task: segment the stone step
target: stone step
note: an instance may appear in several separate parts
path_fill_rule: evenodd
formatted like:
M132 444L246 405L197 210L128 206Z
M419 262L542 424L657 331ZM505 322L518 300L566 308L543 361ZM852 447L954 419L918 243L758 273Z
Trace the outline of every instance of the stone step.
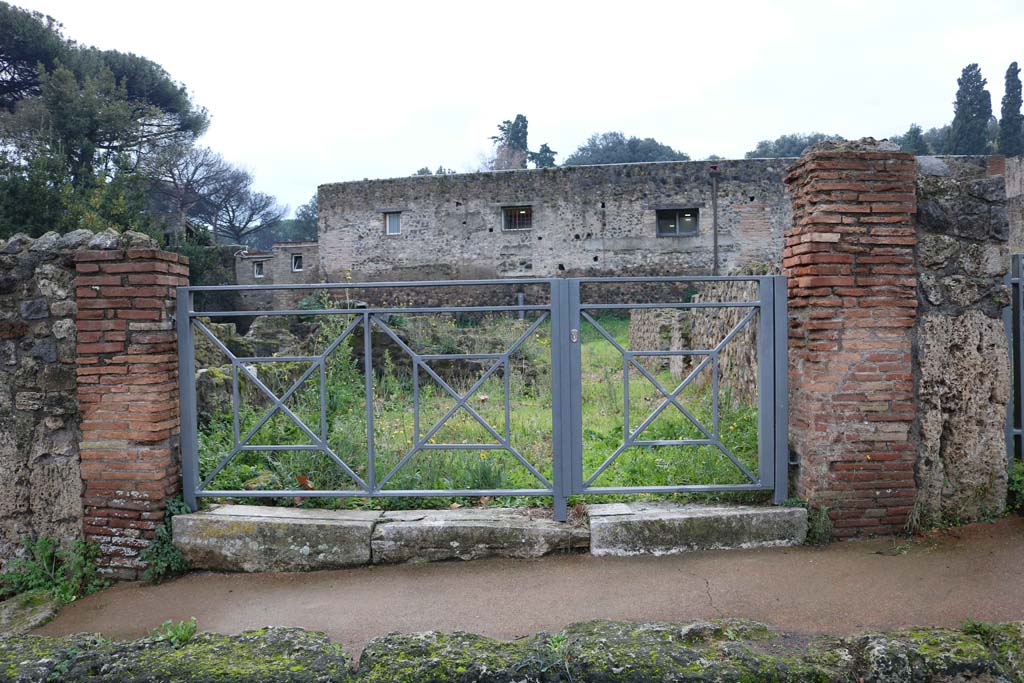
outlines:
M526 508L464 508L453 510L416 510L385 513L375 527L372 540L373 563L425 562L456 559L468 560L489 557L534 558L557 552L588 548L589 536L587 529L553 521L549 512Z
M309 509L240 505L225 505L172 518L174 542L194 568L227 571L305 571L377 564L479 559L489 557L534 558L554 553L587 550L596 555L672 554L692 550L802 544L806 533L806 510L799 508L681 505L666 503L620 503L588 506L590 528L552 521L550 511L527 508L470 508L389 512Z
M590 521L590 553L597 556L665 555L697 550L726 549L797 545L804 543L807 530L806 509L797 507L765 507L634 502L630 503L598 504L586 506Z
M302 571L339 568L370 564L370 541L375 524L383 514L378 511L326 510L242 505L223 505L198 513L177 515L172 519L174 543L189 561L193 568L227 571L259 572L268 571Z

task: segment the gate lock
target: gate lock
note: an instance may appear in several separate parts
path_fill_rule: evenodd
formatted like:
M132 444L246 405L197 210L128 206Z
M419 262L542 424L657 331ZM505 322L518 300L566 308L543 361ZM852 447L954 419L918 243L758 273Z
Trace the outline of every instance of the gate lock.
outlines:
M579 343L579 330L575 328L570 330L570 341L573 343Z

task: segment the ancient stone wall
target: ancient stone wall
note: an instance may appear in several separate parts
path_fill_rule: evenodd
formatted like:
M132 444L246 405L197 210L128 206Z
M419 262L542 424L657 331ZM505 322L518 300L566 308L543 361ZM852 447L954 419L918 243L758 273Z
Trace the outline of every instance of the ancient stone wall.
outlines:
M1009 227L1009 251L1014 254L1024 252L1024 157L1019 156L1007 158L1005 162L1005 182Z
M726 345L718 355L718 375L722 394L737 404L756 405L759 387L758 326L760 314L756 314ZM690 336L692 349L713 349L736 327L751 310L746 307L694 309L691 313ZM709 283L702 288L694 301L715 302L725 302L758 301L759 287L757 282L734 281ZM781 269L777 263L751 264L739 269L734 275L778 275ZM713 377L712 373L702 372L694 381L699 385L709 385Z
M76 396L75 355L76 339L72 252L94 237L90 231L76 231L62 237L50 232L35 240L19 235L0 243L0 474L0 563L18 553L21 539L45 535L67 543L82 537L82 483L79 466L79 409Z
M328 281L342 281L349 275L358 280L486 279L504 277L592 275L646 275L710 273L712 265L712 166L717 166L721 174L718 197L722 273L747 262L779 259L783 232L791 216L781 176L792 159L705 162L674 162L625 164L414 177L322 185L319 191L319 245L323 274ZM698 230L691 235L657 237L656 212L673 209L696 209L699 214ZM532 211L532 228L524 230L504 230L502 208L527 205ZM384 213L401 212L401 234L386 235Z
M828 507L838 536L896 532L905 528L914 504L916 447L911 435L915 417L912 352L913 329L917 321L917 281L914 263L917 234L914 225L916 164L913 156L869 139L861 142L820 144L804 155L788 174L794 212L792 229L787 231L783 273L789 276L790 346L790 443L800 463L795 493L815 506Z
M238 285L264 285L313 284L321 281L318 242L283 242L274 244L269 252L251 252L240 250L235 256L235 280ZM299 290L272 290L268 291L243 291L240 297L242 305L246 310L265 310L271 308L295 308L310 292ZM301 260L296 263L296 256ZM257 277L258 271L263 276Z
M919 319L916 326L915 369L918 451L916 472L918 489L914 523L925 526L973 521L1002 513L1006 498L1007 459L1004 429L1011 382L1006 334L1002 320L1002 309L1009 301L1003 280L1008 267L1009 220L1007 210L1007 185L1002 175L986 176L986 166L957 160L921 165L917 186L917 266L919 277Z

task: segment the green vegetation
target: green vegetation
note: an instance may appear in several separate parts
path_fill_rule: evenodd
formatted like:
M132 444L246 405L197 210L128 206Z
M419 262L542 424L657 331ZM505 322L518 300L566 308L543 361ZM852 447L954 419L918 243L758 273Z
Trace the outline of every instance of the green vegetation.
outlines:
M149 640L153 642L167 642L177 649L182 647L190 641L196 633L197 629L197 622L194 616L186 621L180 621L176 623L169 620L164 622L150 633Z
M592 135L563 161L566 166L583 165L670 161L687 161L691 158L685 153L674 149L651 138L626 137L622 132L614 131L603 133L596 133Z
M826 545L832 541L833 525L829 512L831 510L827 507L821 506L812 508L808 510L808 530L806 538L806 543L813 545Z
M160 583L167 579L185 572L188 568L188 562L172 542L172 519L174 515L191 512L188 507L180 498L169 501L165 510L164 524L156 529L154 540L140 553L140 560L146 563L147 567L143 575L144 579L153 583Z
M545 479L552 481L553 439L549 328L544 321L510 355L507 376L500 367L480 382L464 408L456 408L456 399L422 366L416 382L409 356L397 348L386 349L375 359L373 421L376 476L385 491L540 489L547 488L516 455L497 445L505 436L504 406L507 399L511 413L507 442ZM664 395L636 368L624 375L622 355L592 324L584 323L581 329L584 479L589 479L622 444L626 426L625 381L629 386L629 430L637 430L664 400ZM750 482L720 449L706 444L628 447L593 480L593 487L743 484ZM211 481L210 490L261 490L358 491L353 479L322 452L311 450L251 450L239 452ZM324 371L326 444L363 480L368 479L366 411L360 328L330 355ZM531 321L511 318L404 314L392 316L388 324L421 354L494 354L504 352L530 330ZM255 428L251 446L312 445L311 437L280 410L259 426L270 405L242 372L238 432L243 437ZM724 387L718 409L721 441L750 472L757 474L757 408L733 401ZM228 397L221 410L206 416L200 431L200 477L207 478L234 446L234 430ZM277 500L277 504L332 505L394 509L476 504L479 497L318 498L313 495ZM494 359L451 360L434 359L422 362L463 397L490 369ZM670 404L633 438L649 441L705 438L698 426ZM283 402L318 437L320 429L320 374L316 372ZM310 363L261 363L253 371L277 396L282 396ZM679 394L679 402L710 431L715 410L710 386L694 382ZM321 353L355 318L340 315L313 332L311 347ZM767 492L720 492L712 494L676 495L672 498L753 502L766 500ZM619 344L628 345L628 318L606 315L598 321ZM669 393L680 383L667 369L646 357L650 373ZM503 505L548 504L543 497L503 496L483 501ZM426 447L393 472L412 448L418 431L419 438ZM623 496L590 496L585 500L623 500ZM412 406L414 393L421 399L418 417ZM496 435L474 418L469 408L496 431ZM433 427L454 409L448 420L432 434ZM387 337L373 341L378 352ZM701 376L710 381L710 367Z
M0 577L0 599L34 590L47 590L59 601L66 603L99 591L108 584L99 576L95 562L100 550L95 544L78 541L67 547L61 547L57 540L45 536L35 539L24 539L23 544L24 556L10 559Z
M1008 484L1008 495L1007 506L1009 510L1024 512L1024 461L1018 461L1011 463Z

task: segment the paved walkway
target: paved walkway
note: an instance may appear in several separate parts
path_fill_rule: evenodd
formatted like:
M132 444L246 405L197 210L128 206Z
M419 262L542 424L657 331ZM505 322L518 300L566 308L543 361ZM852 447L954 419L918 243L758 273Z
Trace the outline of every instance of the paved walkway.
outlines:
M323 630L356 656L368 640L392 631L463 630L506 639L594 618L667 621L730 616L753 618L792 632L850 634L865 630L920 625L956 625L967 618L1001 621L1024 620L1024 518L1012 518L913 539L885 539L834 544L828 547L706 552L667 557L597 558L586 555L567 555L532 561L501 560L378 567L300 574L226 575L199 572L163 585L122 584L75 603L37 633L52 635L94 630L120 639L139 636L166 620L197 618L201 630L229 633L271 625Z

